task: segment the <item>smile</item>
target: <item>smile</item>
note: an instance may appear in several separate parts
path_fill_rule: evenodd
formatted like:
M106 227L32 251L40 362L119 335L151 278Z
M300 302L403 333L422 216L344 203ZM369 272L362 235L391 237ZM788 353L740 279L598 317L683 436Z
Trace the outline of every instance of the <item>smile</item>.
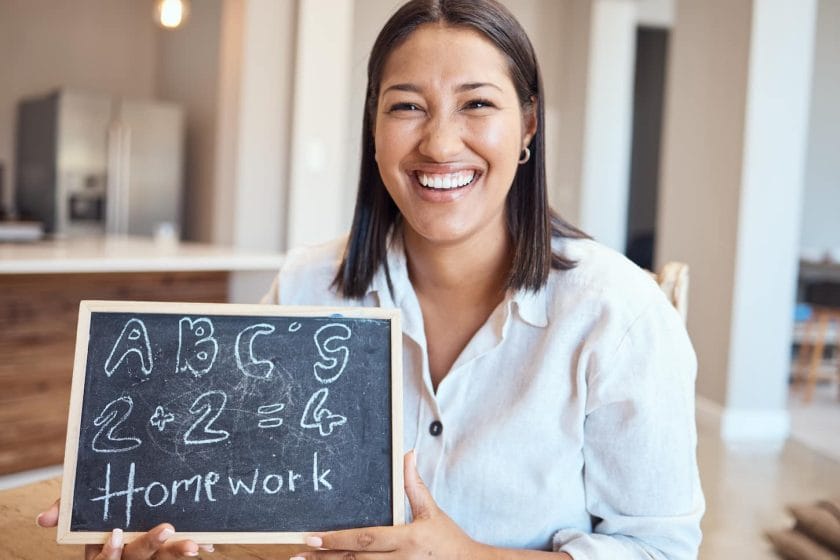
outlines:
M465 187L473 182L477 174L475 170L466 170L453 173L439 174L420 172L416 172L416 176L420 185L428 189L441 190L450 190Z

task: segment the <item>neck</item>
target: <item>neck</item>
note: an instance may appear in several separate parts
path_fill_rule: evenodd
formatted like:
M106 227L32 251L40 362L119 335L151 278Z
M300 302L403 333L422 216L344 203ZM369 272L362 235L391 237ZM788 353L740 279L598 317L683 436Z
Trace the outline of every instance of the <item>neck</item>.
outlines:
M408 263L408 270L415 292L436 297L454 296L463 301L499 302L503 298L512 258L512 244L506 231L500 231L482 239L471 239L445 244L435 243L424 239L406 227L404 233L405 247Z

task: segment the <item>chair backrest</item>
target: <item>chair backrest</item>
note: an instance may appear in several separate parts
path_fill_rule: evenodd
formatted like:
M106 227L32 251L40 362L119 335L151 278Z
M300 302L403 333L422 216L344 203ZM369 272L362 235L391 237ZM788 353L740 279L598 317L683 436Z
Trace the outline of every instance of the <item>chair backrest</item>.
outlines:
M651 273L652 275L668 298L677 310L685 322L687 318L688 302L689 274L689 265L679 262L668 262L662 267L658 273Z

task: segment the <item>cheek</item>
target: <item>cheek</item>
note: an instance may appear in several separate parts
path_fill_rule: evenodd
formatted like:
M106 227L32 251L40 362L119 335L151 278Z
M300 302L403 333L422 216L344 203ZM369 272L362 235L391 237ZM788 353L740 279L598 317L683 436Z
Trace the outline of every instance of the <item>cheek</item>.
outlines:
M510 159L518 159L520 140L520 130L519 123L509 122L502 120L494 120L490 121L469 123L470 135L481 149L491 155L497 164L505 162Z
M378 125L374 138L374 143L377 155L377 161L384 162L390 160L397 151L398 153L400 143L404 137L404 134L401 134L399 128L391 124Z

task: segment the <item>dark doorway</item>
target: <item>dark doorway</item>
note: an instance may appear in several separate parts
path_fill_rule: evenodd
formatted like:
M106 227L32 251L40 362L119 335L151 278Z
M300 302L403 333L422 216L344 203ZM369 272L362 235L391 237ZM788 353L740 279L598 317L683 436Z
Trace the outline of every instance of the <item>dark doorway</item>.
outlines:
M654 262L659 181L660 151L664 102L665 76L669 33L668 29L640 27L637 31L633 118L632 146L628 211L626 255L642 268L652 269Z

